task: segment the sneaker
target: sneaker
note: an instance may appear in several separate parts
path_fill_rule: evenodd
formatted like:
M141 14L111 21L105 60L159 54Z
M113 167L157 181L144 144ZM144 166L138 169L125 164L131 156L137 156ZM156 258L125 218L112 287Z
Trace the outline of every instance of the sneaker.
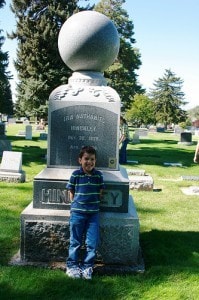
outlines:
M72 278L76 279L81 278L81 270L78 268L67 268L66 273L70 278Z
M92 267L87 267L89 268L84 268L81 270L82 274L82 278L86 279L87 280L91 280L92 278L92 274L93 270Z

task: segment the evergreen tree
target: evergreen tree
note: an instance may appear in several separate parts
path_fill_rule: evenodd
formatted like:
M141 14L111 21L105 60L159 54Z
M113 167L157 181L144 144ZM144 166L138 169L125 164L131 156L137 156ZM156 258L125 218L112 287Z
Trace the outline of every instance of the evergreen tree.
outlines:
M168 124L173 123L177 124L186 120L187 116L186 111L181 108L181 106L186 104L184 97L184 93L182 92L183 80L175 75L171 70L166 69L164 74L162 78L160 78L153 83L155 88L150 90L150 96L154 103L154 108L157 122L162 122L166 128Z
M143 92L143 91L137 81L137 74L134 72L141 66L140 55L138 49L134 48L133 45L135 43L134 34L134 27L133 23L129 18L128 14L126 10L121 7L125 2L125 0L101 0L95 7L94 9L99 12L104 14L113 21L118 31L120 39L120 50L117 58L114 64L107 69L104 73L105 76L108 80L108 84L117 91L120 96L122 104L123 104L122 109L124 111L130 108L135 94Z
M19 82L17 88L17 98L16 109L19 115L38 115L44 118L47 114L47 104L49 96L53 89L62 84L67 83L67 79L71 74L71 70L69 70L62 60L59 54L57 44L59 31L64 22L75 12L78 12L77 1L73 0L69 1L63 0L58 1L50 0L13 0L11 7L12 11L15 15L16 19L16 31L11 33L10 38L16 38L18 42L17 57L15 64L18 75Z
M4 6L5 2L4 0L0 0L0 8L2 8Z
M12 114L13 112L13 106L11 89L9 80L12 78L9 72L7 71L6 70L8 66L8 52L4 52L2 51L2 47L4 43L5 39L4 36L1 35L2 34L2 30L0 30L0 112L2 114ZM5 3L5 1L0 1L0 8L2 8Z

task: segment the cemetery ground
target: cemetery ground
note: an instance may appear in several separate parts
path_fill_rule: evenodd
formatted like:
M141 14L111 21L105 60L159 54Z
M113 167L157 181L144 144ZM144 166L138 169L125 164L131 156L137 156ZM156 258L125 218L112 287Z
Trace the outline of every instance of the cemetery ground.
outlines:
M180 137L171 133L154 133L140 139L140 143L134 145L130 143L127 151L129 161L138 161L137 164L128 164L124 167L131 169L144 169L146 173L152 176L154 181L154 191L129 191L133 195L140 221L140 242L145 264L145 272L140 274L112 275L94 275L92 281L77 280L69 279L61 269L49 269L41 267L21 266L10 265L10 261L20 248L20 215L24 208L32 201L33 187L33 179L46 165L45 157L47 142L39 139L39 134L33 130L33 140L27 140L23 137L16 136L17 132L24 129L25 125L13 124L7 126L6 136L11 140L13 151L21 151L23 155L22 167L26 174L26 183L12 183L0 182L0 299L12 300L51 299L61 300L65 299L76 300L92 299L123 300L139 299L148 300L160 299L183 300L187 299L194 300L199 299L199 257L198 253L199 243L199 225L198 221L199 201L199 195L184 195L181 188L192 186L199 186L199 181L187 180L182 180L181 176L199 176L199 165L192 163L197 139L193 137L194 144L190 146L178 144ZM164 162L179 163L183 166L165 166Z

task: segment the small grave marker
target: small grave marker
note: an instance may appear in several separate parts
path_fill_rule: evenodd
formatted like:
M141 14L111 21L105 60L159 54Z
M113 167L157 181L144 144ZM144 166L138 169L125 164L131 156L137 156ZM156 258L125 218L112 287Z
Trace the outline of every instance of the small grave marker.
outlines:
M19 130L17 134L17 136L21 136L25 137L26 133L24 130Z
M182 167L182 164L180 163L175 163L167 162L162 163L166 166L170 166L177 167L175 166L179 167Z
M127 163L129 164L133 163L131 164L138 164L138 161L132 160L128 160Z
M132 141L133 144L137 144L140 143L139 136L139 134L135 133L134 133Z
M180 177L184 180L196 181L199 181L199 176L188 176L184 175L186 176L182 176Z
M48 135L46 134L48 133L43 132L41 133L40 134L40 140L47 140Z
M25 132L25 139L28 140L32 140L32 126L30 125L26 125Z
M191 186L187 188L181 188L182 192L186 195L192 195L199 196L199 186Z
M15 182L24 182L25 180L25 174L22 170L22 152L16 152L8 151L4 151L0 168L0 181Z
M153 189L154 182L152 177L148 175L146 176L129 176L129 186L130 190L134 190L145 191L152 191Z
M178 141L178 144L191 145L193 144L192 139L192 133L190 132L182 132L181 135L181 139L179 143Z
M128 175L132 175L145 176L145 170L139 169L128 169L127 171Z

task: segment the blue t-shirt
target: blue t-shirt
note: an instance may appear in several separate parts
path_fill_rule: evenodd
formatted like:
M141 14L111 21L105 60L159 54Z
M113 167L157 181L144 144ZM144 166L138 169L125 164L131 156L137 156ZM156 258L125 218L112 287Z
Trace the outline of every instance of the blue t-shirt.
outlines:
M71 211L74 211L82 213L95 213L99 211L100 197L100 190L105 188L102 173L94 168L91 175L89 175L84 172L82 167L80 167L80 169L74 171L71 176L69 181L66 187L69 190L73 190L74 192L74 196L73 200L71 204Z

